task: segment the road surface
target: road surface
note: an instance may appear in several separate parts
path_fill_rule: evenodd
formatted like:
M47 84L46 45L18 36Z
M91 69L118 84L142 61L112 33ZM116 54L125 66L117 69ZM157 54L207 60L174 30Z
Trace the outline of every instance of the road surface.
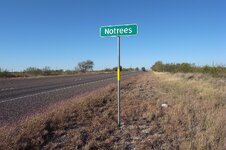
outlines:
M36 112L45 108L54 103L61 101L66 100L88 91L91 91L97 88L105 86L110 83L116 81L116 74L99 74L97 75L78 76L50 77L37 78L17 79L1 79L0 82L0 125L17 121L19 119ZM140 73L138 72L131 72L129 73L122 74L122 79L124 79L135 75Z

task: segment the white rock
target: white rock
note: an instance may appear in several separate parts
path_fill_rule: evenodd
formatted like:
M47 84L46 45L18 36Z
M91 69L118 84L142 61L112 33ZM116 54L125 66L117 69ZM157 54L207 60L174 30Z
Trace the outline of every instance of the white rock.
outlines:
M161 107L167 108L168 106L168 104L164 104L166 103L162 104L161 103Z

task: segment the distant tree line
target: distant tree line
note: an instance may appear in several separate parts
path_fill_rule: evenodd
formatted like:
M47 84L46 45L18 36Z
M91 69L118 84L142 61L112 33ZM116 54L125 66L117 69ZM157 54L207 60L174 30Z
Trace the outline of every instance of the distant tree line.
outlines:
M15 77L15 75L14 74L9 72L8 70L4 70L0 68L0 77Z
M5 70L0 68L0 77L22 77L37 76L41 76L58 75L70 75L75 74L80 72L84 72L91 71L93 70L94 62L90 60L86 60L86 61L79 62L75 70L70 70L56 69L52 69L49 67L39 68L33 67L29 67L26 69L22 71L18 72L11 72L5 69Z
M0 67L0 77L22 77L37 76L41 76L58 75L71 75L79 73L93 72L94 62L91 60L84 60L86 61L79 62L75 68L74 70L53 69L52 69L49 67L39 68L33 67L29 67L26 69L22 71L18 72L11 72L7 70L1 69ZM138 67L134 68L123 68L121 65L120 70L123 71L138 71L140 70ZM117 71L117 67L115 67L111 69L107 69L109 68L99 71L100 72L110 72ZM145 69L144 66L141 70L146 70Z
M203 73L210 74L215 77L226 77L226 67L224 66L207 66L209 65L203 66L196 66L195 64L185 63L163 63L162 61L158 61L150 68L154 71L161 72L168 72L175 73L179 72L186 73Z
M63 69L58 69L60 70L56 69L52 69L49 67L45 67L42 69L37 68L33 67L30 67L23 71L24 74L33 75L45 75L43 76L52 75L60 75L65 73Z
M65 70L65 71L62 69L50 69L50 67L46 67L42 69L34 67L30 67L24 70L25 71L15 72L11 72L7 70L0 69L0 77L23 77L36 76L40 76L57 75L70 74L74 74L74 71L70 70Z
M120 71L138 71L143 70L141 71L146 71L144 67L141 68L141 69L137 67L135 68L130 67L128 68L123 68L121 65L120 67ZM113 71L117 71L118 67L115 67L111 68L107 68L103 70L100 71L107 71L105 72Z

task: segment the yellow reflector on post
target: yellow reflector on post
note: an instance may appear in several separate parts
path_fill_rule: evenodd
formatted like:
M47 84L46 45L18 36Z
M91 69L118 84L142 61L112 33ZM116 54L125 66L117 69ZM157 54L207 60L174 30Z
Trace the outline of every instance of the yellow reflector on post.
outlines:
M120 81L120 68L118 68L117 71L117 80Z

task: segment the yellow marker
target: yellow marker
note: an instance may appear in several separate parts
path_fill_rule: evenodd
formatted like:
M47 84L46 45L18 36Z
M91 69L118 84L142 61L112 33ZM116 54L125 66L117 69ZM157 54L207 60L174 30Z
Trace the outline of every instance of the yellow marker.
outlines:
M118 68L117 71L117 80L120 81L120 68Z

